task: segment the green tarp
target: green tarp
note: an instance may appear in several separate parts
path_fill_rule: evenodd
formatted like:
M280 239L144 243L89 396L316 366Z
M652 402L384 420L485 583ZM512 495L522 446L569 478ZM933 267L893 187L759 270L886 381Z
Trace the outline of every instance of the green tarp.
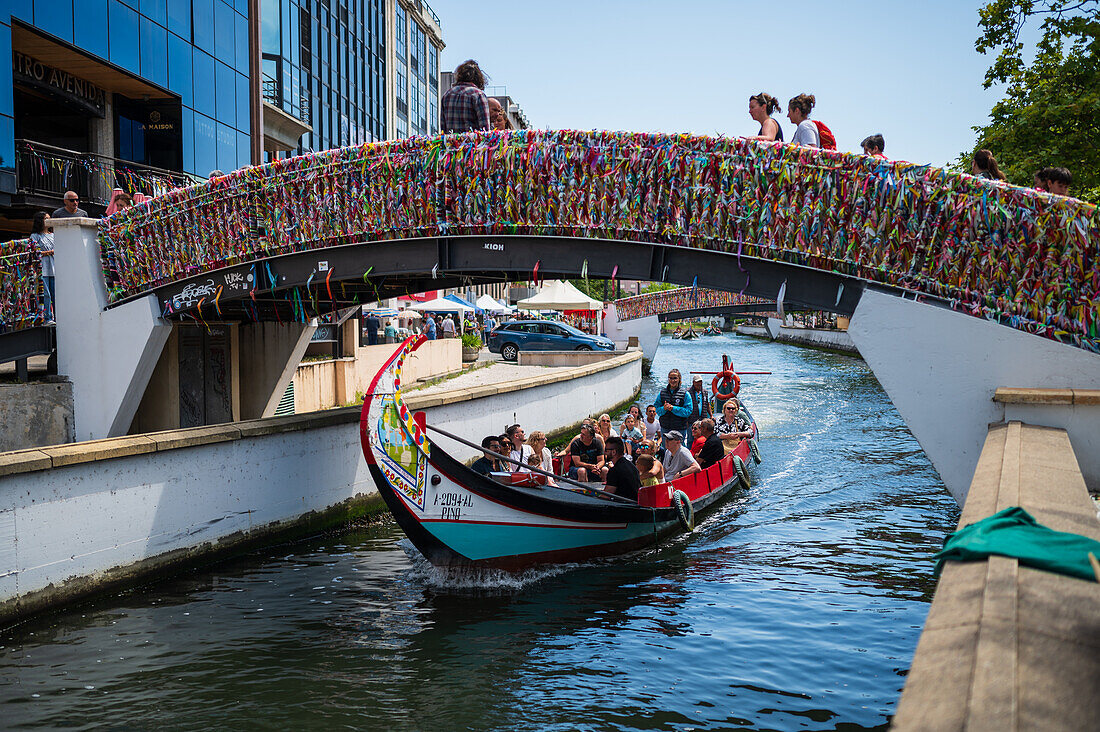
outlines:
M934 573L938 578L945 560L969 561L984 559L994 555L1016 558L1022 565L1092 581L1097 581L1087 555L1090 551L1100 560L1100 542L1081 535L1056 531L1040 524L1022 507L1010 507L973 524L968 525L948 537L942 550L934 556L937 561Z

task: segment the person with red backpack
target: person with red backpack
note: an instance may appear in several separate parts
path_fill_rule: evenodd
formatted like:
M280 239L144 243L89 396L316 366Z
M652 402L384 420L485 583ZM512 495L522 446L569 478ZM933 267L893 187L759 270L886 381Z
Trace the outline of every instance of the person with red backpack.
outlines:
M801 94L789 100L788 109L788 117L792 123L796 125L796 130L791 140L792 144L798 144L826 149L837 150L835 137L831 131L825 124L815 120L810 120L809 116L816 102L815 96L811 94Z

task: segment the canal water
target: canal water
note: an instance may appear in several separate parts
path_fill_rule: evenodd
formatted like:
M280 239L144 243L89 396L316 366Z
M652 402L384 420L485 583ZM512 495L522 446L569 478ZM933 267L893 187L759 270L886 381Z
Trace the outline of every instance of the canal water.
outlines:
M0 631L0 712L4 728L129 729L626 730L756 729L859 730L885 727L897 703L934 589L930 558L958 519L957 507L866 365L855 358L724 334L690 343L664 339L642 396L651 401L669 368L714 370L727 352L741 371L771 370L773 375L745 377L742 393L761 427L763 464L753 467L754 484L700 524L693 534L637 556L520 575L440 573L423 563L390 522L268 549Z

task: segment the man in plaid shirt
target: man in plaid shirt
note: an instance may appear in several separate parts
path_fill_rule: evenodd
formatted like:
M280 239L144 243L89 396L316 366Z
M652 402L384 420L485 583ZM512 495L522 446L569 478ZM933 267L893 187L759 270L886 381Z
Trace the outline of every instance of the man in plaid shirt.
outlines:
M445 94L442 99L442 129L444 133L459 133L474 130L490 130L489 100L484 92L485 78L476 61L467 60L457 67L454 77L455 84Z

